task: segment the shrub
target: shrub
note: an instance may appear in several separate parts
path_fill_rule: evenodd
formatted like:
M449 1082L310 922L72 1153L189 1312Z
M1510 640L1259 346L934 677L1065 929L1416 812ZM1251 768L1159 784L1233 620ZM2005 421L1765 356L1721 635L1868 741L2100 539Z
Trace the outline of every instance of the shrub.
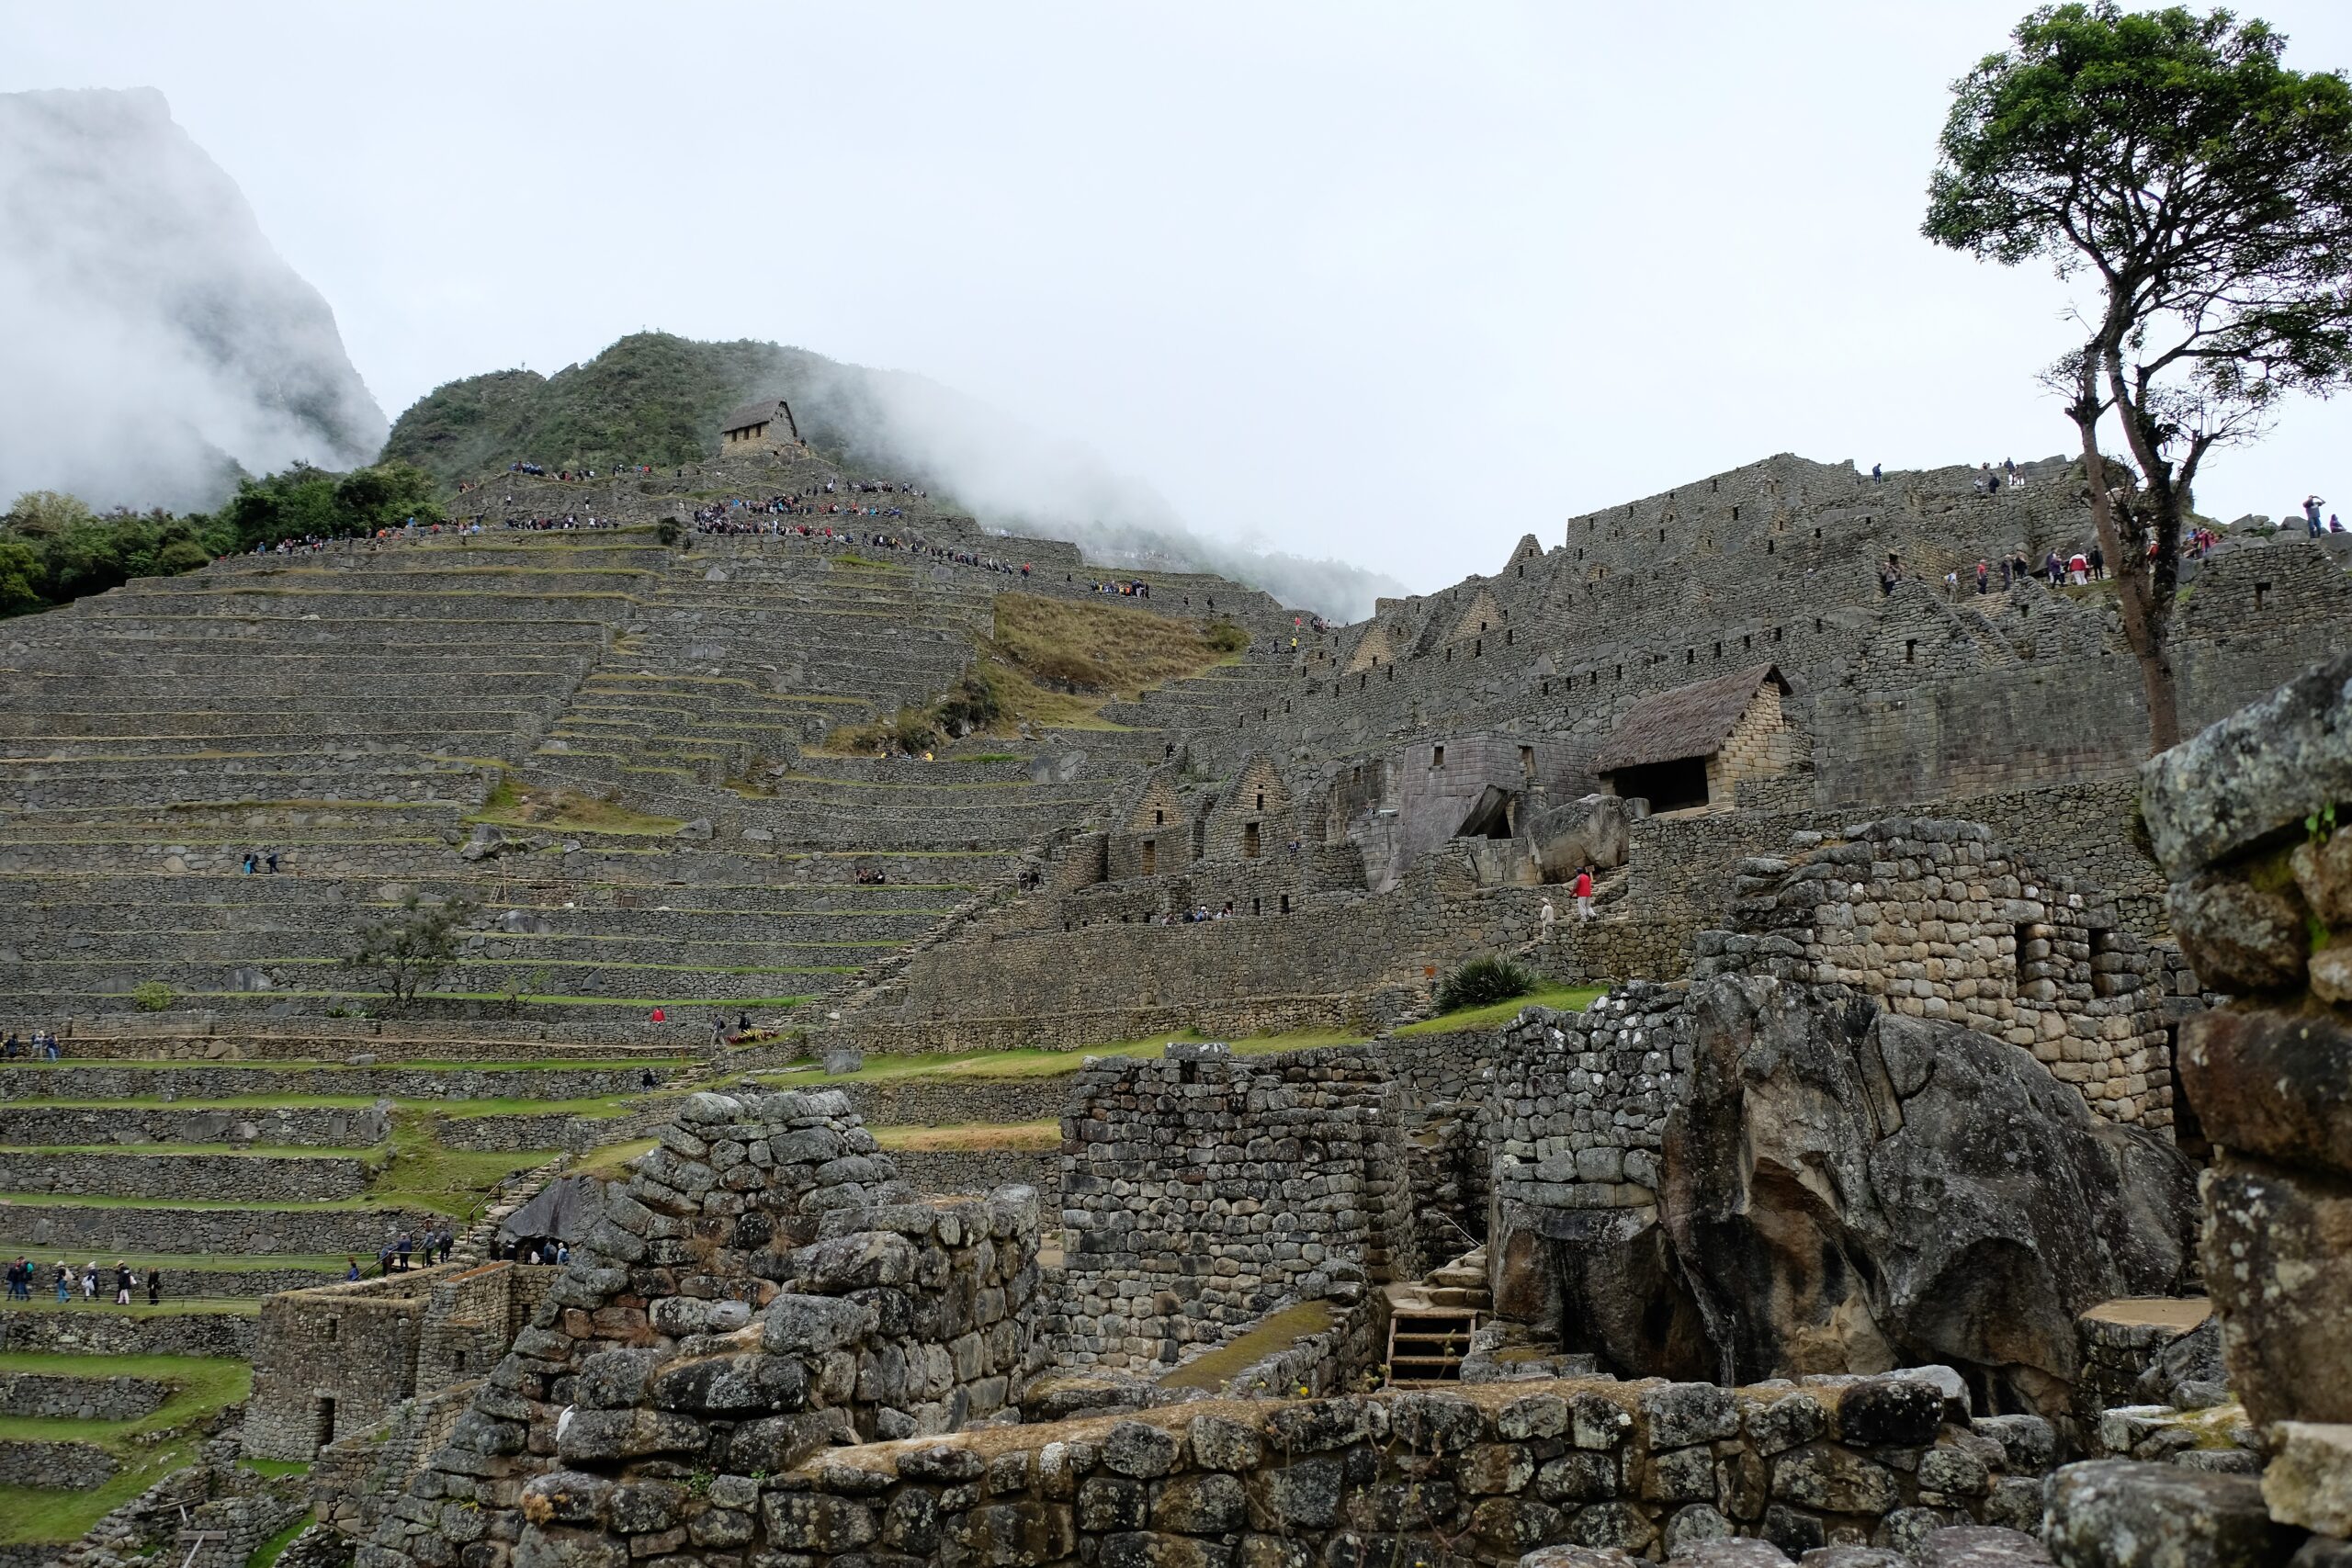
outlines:
M137 1010L147 1012L162 1012L169 1008L174 998L174 994L170 987L164 982L150 980L138 985L130 995Z
M1508 959L1489 956L1468 960L1442 981L1435 995L1440 1012L1449 1012L1490 1005L1532 993L1538 986L1534 974Z
M1231 620L1220 618L1210 623L1204 632L1204 638L1209 647L1220 653L1228 654L1240 652L1249 647L1251 639L1249 631Z

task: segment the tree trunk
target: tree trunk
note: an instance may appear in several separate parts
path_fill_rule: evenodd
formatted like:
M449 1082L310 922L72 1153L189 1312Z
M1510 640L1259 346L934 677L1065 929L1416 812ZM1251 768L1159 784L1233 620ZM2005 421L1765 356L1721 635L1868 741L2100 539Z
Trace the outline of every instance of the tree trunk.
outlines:
M2177 581L2177 547L2161 583L2148 550L2148 533L2135 522L2127 536L2108 484L2107 464L2098 442L2097 350L2096 341L2085 356L2081 395L2071 414L2078 426L2096 533L2113 575L2126 641L2138 664L2148 716L2151 755L2169 749L2181 739L2177 678L2170 656L2170 622ZM2169 515L2154 520L2158 536L2177 539L2179 495L2169 487L2150 498Z

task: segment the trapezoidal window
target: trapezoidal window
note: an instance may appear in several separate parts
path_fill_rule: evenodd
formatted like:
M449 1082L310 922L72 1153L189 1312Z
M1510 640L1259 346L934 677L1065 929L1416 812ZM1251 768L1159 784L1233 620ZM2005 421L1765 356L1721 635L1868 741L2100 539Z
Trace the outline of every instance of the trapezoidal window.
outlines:
M334 1398L322 1396L317 1400L315 1415L314 1446L322 1449L334 1440L336 1427L336 1402Z
M1155 840L1145 840L1141 846L1141 870L1143 874L1148 875L1156 874L1157 859L1157 848Z
M1708 805L1709 795L1705 759L1695 757L1621 769L1611 775L1612 787L1619 796L1647 799L1654 813Z
M1261 829L1259 823L1251 822L1244 825L1242 839L1242 853L1244 858L1254 859L1261 857Z

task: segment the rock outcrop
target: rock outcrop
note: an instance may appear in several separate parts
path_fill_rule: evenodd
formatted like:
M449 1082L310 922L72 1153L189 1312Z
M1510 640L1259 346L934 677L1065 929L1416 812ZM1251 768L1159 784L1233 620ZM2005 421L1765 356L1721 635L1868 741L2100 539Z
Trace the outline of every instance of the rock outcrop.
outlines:
M2206 981L2240 993L2231 1006L2193 1015L2182 1025L2177 1066L2188 1110L2217 1153L2203 1189L2203 1255L2230 1384L2278 1451L2262 1483L2271 1518L2337 1538L2352 1531L2352 658L2336 658L2151 761L2143 772L2143 808L2183 942Z
M1762 980L1717 979L1693 988L1694 1051L1689 1092L1668 1122L1661 1220L1729 1381L1792 1372L1868 1371L1931 1361L1969 1369L1998 1407L2064 1414L2075 1369L2075 1314L2111 1296L2173 1293L2185 1275L2195 1202L2191 1167L2157 1135L2102 1121L2026 1052L1954 1025L1878 1012L1868 1004Z

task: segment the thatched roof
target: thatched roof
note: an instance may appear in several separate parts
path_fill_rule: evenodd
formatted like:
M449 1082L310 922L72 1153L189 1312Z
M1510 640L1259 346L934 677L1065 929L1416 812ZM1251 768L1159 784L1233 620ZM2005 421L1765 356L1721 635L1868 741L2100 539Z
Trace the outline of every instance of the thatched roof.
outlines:
M778 398L753 400L740 406L728 415L721 426L722 434L728 434L781 421L797 438L797 430L787 403Z
M1767 662L1653 695L1630 711L1591 761L1594 772L1603 773L1623 769L1715 754L1763 685L1770 682L1785 694L1791 688L1775 666Z

